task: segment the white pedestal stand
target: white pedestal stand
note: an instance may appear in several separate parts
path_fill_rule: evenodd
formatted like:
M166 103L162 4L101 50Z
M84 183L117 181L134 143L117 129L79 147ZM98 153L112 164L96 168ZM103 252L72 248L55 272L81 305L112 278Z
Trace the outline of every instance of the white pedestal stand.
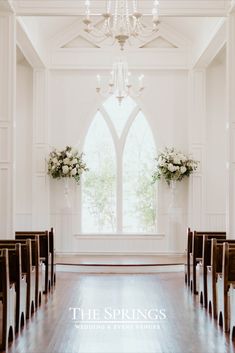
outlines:
M70 182L69 178L63 178L64 193L63 204L61 208L61 226L62 242L62 246L65 252L67 250L68 244L68 235L71 234L72 228L71 230L72 224L72 212L71 197Z
M182 209L181 207L177 207L177 183L176 181L172 181L170 185L170 202L168 210L168 221L169 219L168 225L169 223L168 230L168 251L174 253L172 252L177 253L181 252L181 241L180 237L181 237L183 218Z

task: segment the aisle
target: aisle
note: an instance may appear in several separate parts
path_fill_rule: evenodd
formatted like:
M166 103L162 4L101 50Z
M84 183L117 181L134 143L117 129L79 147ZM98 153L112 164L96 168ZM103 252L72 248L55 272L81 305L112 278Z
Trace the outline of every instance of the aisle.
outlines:
M42 306L28 326L10 349L9 353L128 353L205 353L219 353L234 352L233 348L229 341L206 314L193 299L185 287L183 273L165 273L150 275L83 275L76 273L57 273L57 286L55 291ZM84 320L82 324L72 319L81 319L81 313Z

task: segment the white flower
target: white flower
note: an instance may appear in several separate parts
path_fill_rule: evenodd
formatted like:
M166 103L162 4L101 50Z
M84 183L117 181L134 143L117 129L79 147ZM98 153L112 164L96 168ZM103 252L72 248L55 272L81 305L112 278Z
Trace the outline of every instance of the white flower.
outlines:
M77 149L73 148L72 148L70 153L71 153L72 156L76 156L78 153Z
M159 160L158 161L159 166L163 167L165 164L165 159L160 156Z
M71 171L71 175L73 176L77 174L77 169L75 168L74 167Z
M74 158L71 163L72 164L74 165L77 164L77 158Z
M182 162L186 162L187 159L186 156L185 156L182 154L180 154L180 158Z
M63 161L65 165L70 165L70 159L69 158L65 158Z
M69 167L66 165L62 167L63 174L67 174L69 171Z
M58 163L58 159L56 157L52 159L52 161L55 165L56 164Z
M179 156L174 156L174 160L173 158L174 164L181 164L181 161Z
M169 163L168 168L168 169L170 172L174 172L175 170L175 168L173 164L171 163Z
M187 170L186 167L182 166L180 169L181 174L184 174L186 171Z

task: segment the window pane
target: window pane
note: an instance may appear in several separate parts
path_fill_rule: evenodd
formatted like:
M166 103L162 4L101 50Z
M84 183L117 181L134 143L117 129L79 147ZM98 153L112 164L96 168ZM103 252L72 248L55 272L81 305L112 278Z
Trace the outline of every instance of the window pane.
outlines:
M129 97L127 97L123 100L121 104L119 104L118 100L113 96L112 96L106 100L103 105L106 111L114 125L115 128L118 136L120 137L127 121L130 115L136 106L136 104L134 100Z
M156 231L155 218L155 189L152 183L152 175L154 167L155 147L151 131L141 111L137 116L129 132L124 150L123 163L123 232L152 232Z
M112 138L105 122L101 114L98 111L88 133L86 140L84 151L89 171L84 173L83 190L83 207L82 218L83 232L93 232L97 233L112 232L116 232L116 170L115 153Z

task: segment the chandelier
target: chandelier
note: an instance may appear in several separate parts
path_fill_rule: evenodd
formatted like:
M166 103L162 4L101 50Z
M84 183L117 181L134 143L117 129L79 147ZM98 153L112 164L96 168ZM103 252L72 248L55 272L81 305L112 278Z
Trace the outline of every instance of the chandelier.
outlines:
M114 95L118 101L120 105L125 97L129 96L139 97L144 89L143 80L145 75L139 75L138 80L137 86L134 90L131 74L128 69L128 64L120 59L113 64L113 68L111 72L108 85L106 89L101 89L101 79L100 75L97 75L97 83L96 92L107 98L108 95Z
M142 21L143 14L138 9L137 0L106 0L106 11L102 14L103 20L103 24L101 28L93 24L91 18L90 0L85 0L85 17L83 21L86 26L85 31L91 35L96 42L100 42L107 38L113 38L113 45L116 40L120 44L120 49L123 51L126 41L132 38L144 39L151 36L154 33L158 31L159 18L158 14L159 0L153 0L152 17L152 26L145 25Z

